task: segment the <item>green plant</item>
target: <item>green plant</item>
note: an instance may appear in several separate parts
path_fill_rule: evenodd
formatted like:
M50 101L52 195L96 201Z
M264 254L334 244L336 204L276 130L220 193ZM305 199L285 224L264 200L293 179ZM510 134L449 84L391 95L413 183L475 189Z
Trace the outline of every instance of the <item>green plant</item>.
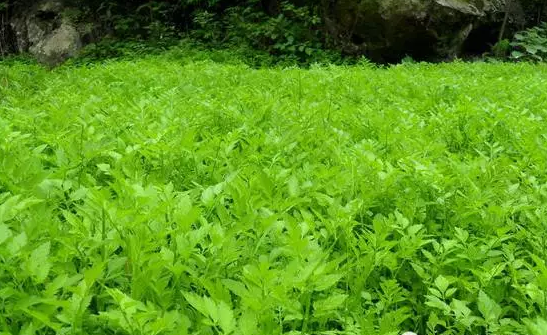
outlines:
M481 334L512 335L545 334L547 306L547 180L545 104L547 100L547 67L528 63L467 63L433 64L409 62L390 67L373 66L364 58L355 66L314 65L307 69L294 67L254 69L242 63L236 50L205 51L188 45L162 54L46 70L36 65L17 62L0 63L0 288L0 334L19 334L166 334L288 334L393 335L410 329L418 334L462 335Z
M322 42L323 38L320 26L321 20L313 7L303 6L296 6L288 1L284 1L279 4L279 9L277 15L270 15L252 8L238 7L233 7L228 10L225 22L226 37L225 41L234 45L244 43L250 45L257 50L265 50L274 55L289 59L291 58L298 62L315 58L327 53Z
M336 58L335 53L325 48L320 11L316 4L295 3L291 1L274 1L272 9L267 9L261 1L249 0L236 4L225 1L174 1L127 2L105 1L83 2L77 0L71 0L76 4L80 4L85 17L95 15L102 25L110 34L109 38L120 40L144 40L156 42L163 39L171 40L184 35L202 43L206 43L213 47L232 47L249 46L260 52L265 51L282 59L283 62L302 63L311 63L319 59ZM107 54L112 52L105 50Z
M514 49L511 53L512 58L536 61L542 61L546 59L547 55L547 23L544 23L515 34L513 41L511 44Z
M510 55L512 46L511 42L507 39L503 39L492 46L491 51L492 55L497 58L506 58Z
M200 40L217 44L221 42L224 38L224 28L221 22L215 13L212 13L206 10L196 12L192 22L195 24L196 29L190 34L197 39Z

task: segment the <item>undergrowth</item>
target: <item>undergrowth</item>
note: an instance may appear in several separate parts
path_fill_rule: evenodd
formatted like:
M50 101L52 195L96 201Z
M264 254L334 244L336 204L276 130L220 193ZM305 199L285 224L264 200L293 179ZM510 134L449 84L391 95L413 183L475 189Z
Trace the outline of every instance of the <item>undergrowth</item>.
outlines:
M178 40L174 39L165 41L155 42L140 41L136 40L130 41L122 41L114 39L105 39L99 42L88 45L81 50L78 56L69 60L67 65L82 65L95 64L106 61L127 60L137 60L143 57L165 55L170 58L198 61L210 60L219 63L241 64L250 66L254 68L285 67L293 66L308 67L314 64L325 64L348 65L358 63L361 58L355 56L343 55L339 52L325 50L321 52L315 52L305 57L295 57L290 55L276 56L266 51L262 51L244 43L233 45L215 45L190 38L186 38Z
M313 66L309 69L253 69L241 64L221 64L167 56L47 70L31 64L0 65L0 335L15 334L398 334L406 329L422 334L547 334L547 66L525 64L408 64L380 69L365 64L351 67Z

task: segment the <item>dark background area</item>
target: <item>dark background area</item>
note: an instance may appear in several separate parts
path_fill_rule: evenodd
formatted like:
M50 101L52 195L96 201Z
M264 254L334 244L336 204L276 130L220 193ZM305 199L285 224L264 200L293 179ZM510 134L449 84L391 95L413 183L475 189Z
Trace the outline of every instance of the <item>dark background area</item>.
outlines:
M502 38L510 38L515 32L542 22L546 4L544 0L508 0L502 5L495 1L483 1L486 7L497 3L499 7L486 11L484 15L467 15L449 9L442 12L432 5L435 1L423 1L423 7L404 11L396 8L387 14L382 0L345 1L329 0L314 1L310 0L249 0L231 1L225 0L131 1L68 0L59 1L66 10L62 14L63 18L88 27L82 35L84 45L92 44L99 57L115 54L120 42L135 41L146 41L150 44L166 45L182 38L189 38L201 44L213 47L245 47L277 57L304 61L316 58L365 56L373 61L387 63L396 62L408 56L418 60L441 60L456 57L475 57L491 51L493 46ZM0 54L4 55L27 51L16 38L17 33L10 22L21 13L36 5L37 1L7 0L0 1ZM43 21L55 21L57 13L41 12ZM464 31L465 36L460 42L458 35ZM471 30L463 31L469 26Z

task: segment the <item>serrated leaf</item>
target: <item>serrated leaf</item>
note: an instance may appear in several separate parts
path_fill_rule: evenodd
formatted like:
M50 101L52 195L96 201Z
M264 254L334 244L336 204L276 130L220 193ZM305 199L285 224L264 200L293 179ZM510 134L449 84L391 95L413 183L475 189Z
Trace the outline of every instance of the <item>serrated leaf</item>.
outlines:
M341 307L344 303L348 297L348 294L334 293L328 297L314 302L313 304L315 313L319 314L335 310Z
M238 320L238 330L241 331L241 335L254 335L258 333L258 322L255 313L254 313L250 311L244 311Z
M37 248L32 252L29 258L25 263L25 267L28 272L33 276L36 283L42 283L47 276L51 267L51 264L49 260L50 246L50 242L45 242Z
M486 322L496 322L500 318L502 311L501 307L487 295L482 291L480 291L478 297L477 304L478 308Z
M190 305L198 311L204 316L209 318L212 323L221 327L224 334L229 334L235 331L236 324L233 312L229 306L229 305L222 301L217 304L215 301L208 297L204 296L203 297L191 292L183 292L183 295Z
M205 316L208 316L213 322L218 323L219 321L219 310L217 304L211 298L207 297L202 297L203 301L203 305L205 308L205 312L206 310Z
M236 323L234 318L234 314L230 307L222 300L218 305L218 322L223 331L224 334L230 334L234 332L236 327Z
M21 212L31 207L32 206L43 202L42 200L38 199L29 198L29 199L20 200L22 196L13 196L8 198L4 203L0 204L0 224L11 220Z
M382 315L379 321L379 334L386 335L397 335L400 325L407 319L411 316L408 309L403 307L396 310L388 312Z
M441 300L437 297L429 295L426 295L427 301L424 303L427 305L434 308L439 309L447 313L451 310L448 304Z
M210 310L211 312L212 307L210 306L215 306L211 299L207 297L202 297L194 293L188 292L183 292L183 295L190 305L204 316L213 318L213 316L216 317L216 307L214 307L215 311L214 310L212 316Z
M344 275L338 274L331 274L327 275L322 275L314 281L314 290L317 291L321 291L326 290L330 288L336 284L343 276Z
M135 313L139 309L144 310L142 303L130 297L118 289L108 289L107 291L116 301L124 312L131 314Z
M243 283L236 281L228 279L224 279L226 280L222 280L223 285L225 286L232 292L238 296L242 298L246 298L250 295L246 287Z
M434 296L440 298L438 299L442 299L443 297L443 293L441 292L437 289L433 288L429 288L428 291Z
M32 310L25 308L23 309L22 309L24 313L30 316L41 323L56 331L60 331L62 325L58 323L51 320L51 319L48 315L41 312L40 311Z
M444 294L448 288L450 284L450 282L443 276L441 275L437 277L435 281L435 285L439 290L440 292Z
M470 308L468 308L466 302L455 299L453 299L450 305L456 319L460 323L467 327L469 327L474 323L477 318L477 317L470 316L472 312Z

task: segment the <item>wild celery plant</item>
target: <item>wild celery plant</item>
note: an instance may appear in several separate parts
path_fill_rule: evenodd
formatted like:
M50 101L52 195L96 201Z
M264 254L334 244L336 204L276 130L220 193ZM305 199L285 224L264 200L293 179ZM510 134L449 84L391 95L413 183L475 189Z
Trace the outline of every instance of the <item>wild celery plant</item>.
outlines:
M546 334L547 328L547 71L545 66L525 64L408 64L381 69L369 65L255 70L246 67L164 56L83 67L63 67L50 72L33 65L0 65L0 334L358 334L389 335L411 330L419 334Z

